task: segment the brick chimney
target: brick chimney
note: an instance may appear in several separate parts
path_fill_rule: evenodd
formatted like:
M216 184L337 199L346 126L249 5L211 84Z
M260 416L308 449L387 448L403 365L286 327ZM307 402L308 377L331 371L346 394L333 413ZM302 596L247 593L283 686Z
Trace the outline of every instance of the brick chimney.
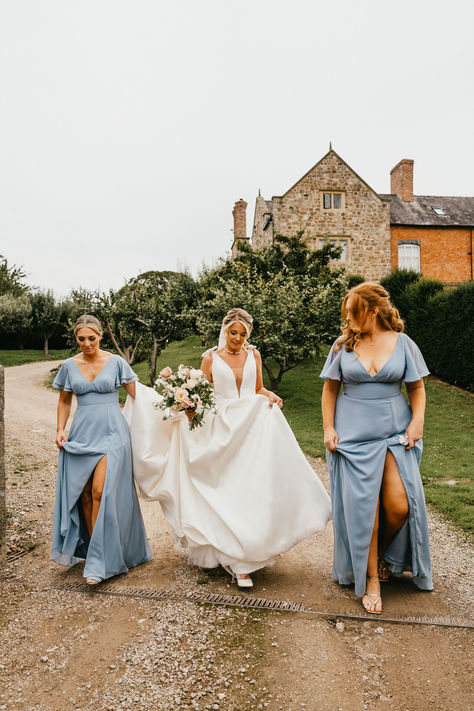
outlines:
M241 238L246 238L246 211L247 203L242 198L238 201L236 201L232 212L234 220L234 240Z
M413 201L413 182L414 160L410 159L403 159L390 171L391 181L391 194L396 194L404 201L410 202Z
M246 235L246 211L247 203L242 198L238 201L236 201L232 212L234 220L234 224L233 233L234 237L232 247L232 257L237 256L237 245L239 241L243 241L250 242Z

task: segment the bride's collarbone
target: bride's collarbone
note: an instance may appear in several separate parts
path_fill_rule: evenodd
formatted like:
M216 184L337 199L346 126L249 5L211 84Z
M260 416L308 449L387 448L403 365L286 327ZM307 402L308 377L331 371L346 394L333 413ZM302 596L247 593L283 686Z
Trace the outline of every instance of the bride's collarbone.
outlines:
M247 352L241 351L240 353L233 355L234 354L229 354L224 350L226 349L222 349L216 352L217 354L233 371L238 372L243 368L247 359Z

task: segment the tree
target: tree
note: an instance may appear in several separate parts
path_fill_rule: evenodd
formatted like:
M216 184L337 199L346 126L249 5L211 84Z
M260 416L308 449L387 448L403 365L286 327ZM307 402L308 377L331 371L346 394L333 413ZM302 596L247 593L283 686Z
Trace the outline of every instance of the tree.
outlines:
M346 289L342 268L331 266L331 261L340 255L340 249L326 244L319 250L310 250L304 240L303 233L298 233L294 238L277 238L275 244L259 252L254 252L245 245L236 258L221 263L217 269L204 273L202 280L203 298L196 311L197 326L204 343L210 345L216 342L223 316L230 308L238 306L245 309L253 316L254 326L251 341L257 345L262 357L263 366L269 378L272 389L277 390L284 374L307 358L320 355L323 346L333 340L340 331L340 304Z
M30 295L30 300L32 308L32 315L33 329L37 331L41 336L43 343L43 350L44 354L48 354L48 345L49 339L58 327L60 323L63 310L61 305L56 299L52 290L38 290Z
M144 344L146 336L142 325L137 322L137 316L141 310L138 301L138 293L129 283L117 291L111 290L106 294L102 294L97 310L98 317L101 321L111 344L120 356L124 358L131 366L140 352L140 346Z
M156 364L158 355L170 339L178 340L188 334L193 320L193 314L191 307L195 305L197 294L197 285L195 281L189 274L185 273L166 271L148 271L129 281L127 287L133 295L137 310L135 320L140 325L151 340L151 349L149 377L152 386L156 379Z
M0 331L13 339L19 348L23 348L24 339L32 324L32 308L29 297L25 294L19 296L15 296L10 293L0 295Z
M27 287L23 284L23 280L26 278L26 274L21 267L14 265L10 267L6 258L2 255L0 255L0 295L8 293L15 296L19 296L27 291Z

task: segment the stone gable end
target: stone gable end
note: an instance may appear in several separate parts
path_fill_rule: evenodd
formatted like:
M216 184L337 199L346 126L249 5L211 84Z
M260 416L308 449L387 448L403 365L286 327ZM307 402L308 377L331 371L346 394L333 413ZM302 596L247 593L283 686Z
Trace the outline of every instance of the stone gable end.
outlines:
M346 259L344 264L349 272L362 274L368 279L379 279L390 270L390 204L378 196L334 151L330 152L282 196L273 198L273 226L274 234L292 235L303 229L308 243L316 249L326 239L339 240L346 245ZM341 209L324 209L323 204L323 194L325 193L341 193Z
M256 202L252 238L253 248L260 249L271 243L275 235L293 236L302 229L310 247L317 249L327 238L345 247L341 261L349 273L358 273L370 280L378 280L390 270L390 205L388 199L383 199L368 185L331 149L319 162L282 196L274 196L270 204L259 195ZM323 198L324 193L338 194L341 205L340 209L328 209L324 207Z

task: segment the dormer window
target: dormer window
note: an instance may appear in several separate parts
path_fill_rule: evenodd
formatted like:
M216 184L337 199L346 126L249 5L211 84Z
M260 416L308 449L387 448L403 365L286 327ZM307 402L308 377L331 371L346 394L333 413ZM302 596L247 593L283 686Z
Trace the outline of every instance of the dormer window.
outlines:
M443 208L438 207L434 207L432 208L435 213L440 216L447 216L447 214Z
M324 210L344 210L344 195L342 192L328 191L323 191L321 194L321 205Z

